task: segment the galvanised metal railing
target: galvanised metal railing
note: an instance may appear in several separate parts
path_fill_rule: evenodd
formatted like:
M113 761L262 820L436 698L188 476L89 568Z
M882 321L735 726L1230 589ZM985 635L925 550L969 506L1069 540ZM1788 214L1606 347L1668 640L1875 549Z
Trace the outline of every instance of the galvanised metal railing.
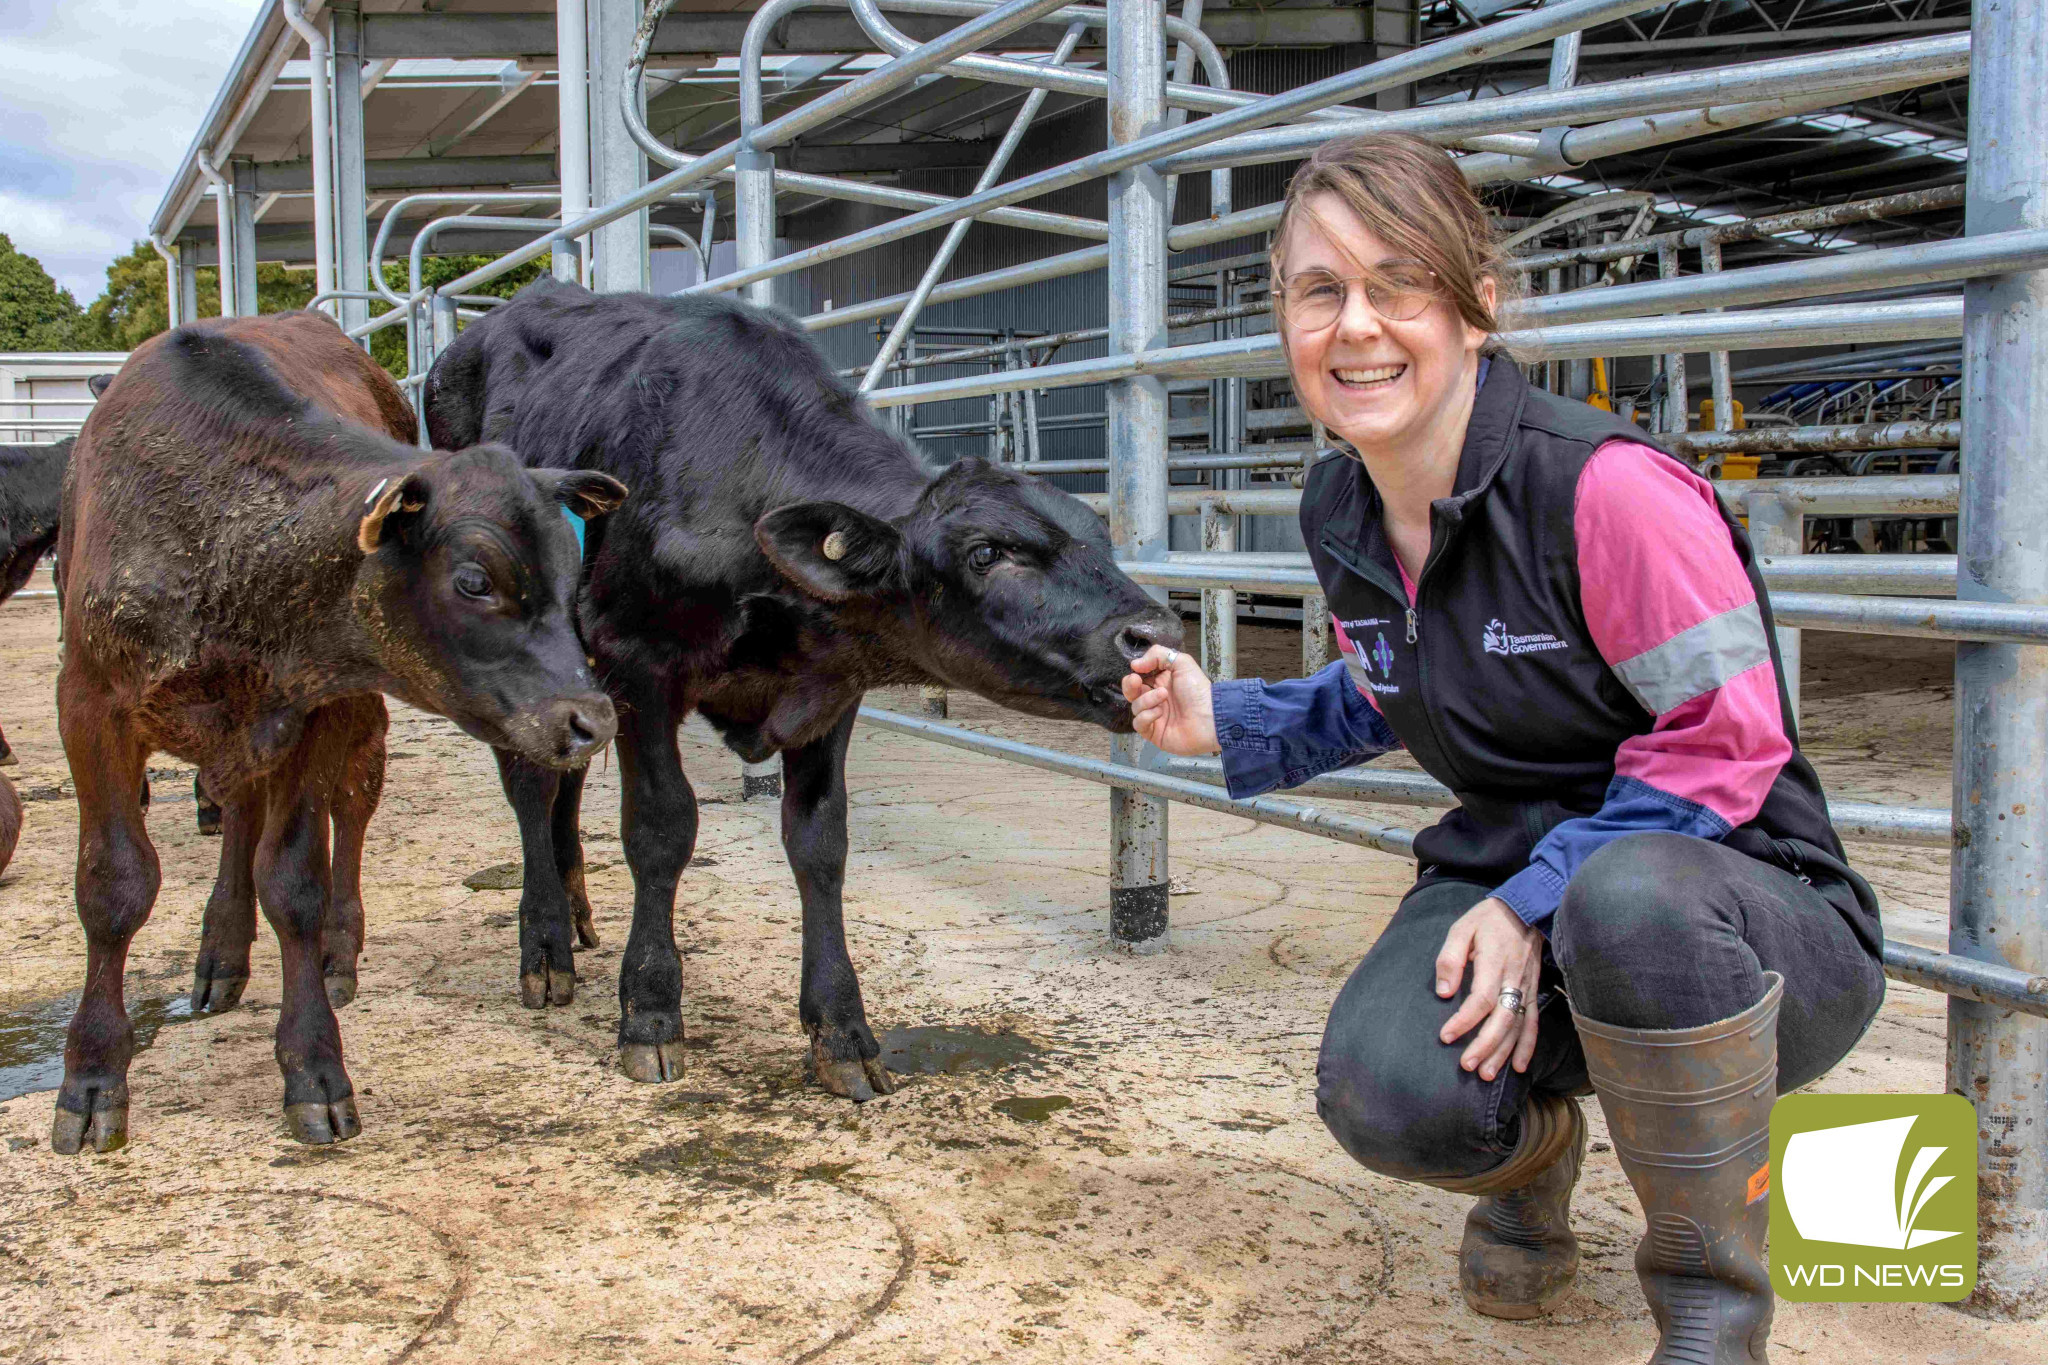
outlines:
M1979 10L1976 31L1599 84L1554 80L1548 88L1384 112L1340 104L1657 6L1660 0L1563 0L1271 97L1223 90L1193 22L1175 27L1152 0L1112 0L1102 9L1043 0L846 0L890 60L771 120L763 107L760 63L774 19L798 0L770 0L745 43L740 136L699 157L667 150L638 121L638 53L623 97L636 139L667 172L431 293L448 300L684 190L727 178L736 184L737 270L692 287L764 298L770 280L976 218L1094 241L1080 249L808 317L811 330L892 318L906 330L918 308L1097 269L1109 273L1108 356L872 390L875 408L1083 385L1107 386L1107 435L1105 512L1119 557L1140 582L1202 592L1216 635L1239 590L1319 601L1307 569L1257 556L1169 556L1169 515L1201 514L1207 549L1227 552L1229 516L1286 513L1299 501L1293 489L1169 489L1170 468L1244 468L1253 451L1168 457L1167 380L1279 378L1286 367L1270 335L1173 345L1166 305L1167 254L1270 230L1278 205L1218 211L1202 222L1169 226L1171 177L1298 158L1329 139L1372 128L1410 132L1468 151L1459 164L1471 183L1541 177L1588 161L1975 73L1967 199L1976 233L1954 241L1722 270L1719 247L1746 236L1826 227L1882 212L1845 206L1532 257L1532 270L1657 255L1665 278L1533 298L1503 340L1522 361L1667 356L1665 431L1696 454L1964 445L1963 476L1765 481L1723 487L1742 504L1775 601L1790 682L1796 682L1800 627L1926 636L1958 642L1958 795L1951 810L1835 804L1847 835L1952 846L1955 868L1950 953L1888 943L1888 973L1951 994L1952 1086L1976 1099L1999 1180L1990 1275L2022 1285L2048 1266L2048 1158L2001 1155L2010 1120L2031 1122L2048 1096L2048 919L2043 913L2048 807L2036 790L2048 751L2048 558L2025 548L2048 520L2048 486L2024 462L2042 443L2037 407L1996 396L2047 392L2048 134L2039 98L2048 67L2026 6ZM942 72L1106 99L1111 137L1106 149L953 199L775 170L774 149L929 74ZM1112 786L1112 935L1135 951L1162 945L1166 928L1167 802L1189 803L1408 856L1409 832L1276 797L1236 803L1216 789L1214 769L1117 744L1108 763L864 708L867 723ZM1962 340L1966 422L1735 432L1727 353L1746 348L1941 341ZM1962 517L1961 555L1834 565L1803 558L1803 519L1851 513ZM777 191L853 199L907 210L897 219L777 257L772 232ZM1094 25L1107 35L1107 71L976 53L976 49L1036 22ZM1449 794L1401 773L1349 773L1320 780L1313 792L1405 804L1441 804ZM1021 207L1053 190L1108 178L1110 214L1105 224ZM1687 350L1710 354L1718 432L1686 433ZM1965 296L1781 306L1794 299L1969 280ZM973 16L936 40L917 44L885 23L884 7ZM1679 248L1702 251L1702 274L1678 275ZM1945 189L1895 211L1953 205ZM1168 80L1167 48L1178 41L1189 57ZM1189 83L1196 64L1212 69L1208 88ZM872 375L910 373L884 357ZM409 326L424 298L403 299Z

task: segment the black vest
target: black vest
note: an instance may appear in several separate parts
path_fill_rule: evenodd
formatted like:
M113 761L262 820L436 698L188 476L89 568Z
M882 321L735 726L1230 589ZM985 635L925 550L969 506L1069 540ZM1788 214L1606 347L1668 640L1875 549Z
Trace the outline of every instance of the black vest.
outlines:
M1616 438L1656 445L1642 430L1588 405L1532 389L1512 362L1496 361L1475 399L1452 496L1433 502L1431 547L1410 606L1383 529L1380 498L1359 462L1332 452L1310 469L1301 505L1301 529L1330 609L1358 650L1362 673L1382 714L1425 771L1455 792L1460 804L1415 839L1422 876L1499 884L1526 866L1536 844L1561 821L1601 809L1622 741L1651 731L1655 719L1627 690L1601 656L1587 628L1581 601L1575 520L1579 475L1599 445ZM1848 867L1815 772L1798 749L1796 727L1783 683L1769 601L1745 530L1721 509L1759 605L1780 683L1780 710L1794 750L1755 817L1723 841L1737 850L1850 892L1835 899L1873 954L1882 950L1877 905L1868 885Z

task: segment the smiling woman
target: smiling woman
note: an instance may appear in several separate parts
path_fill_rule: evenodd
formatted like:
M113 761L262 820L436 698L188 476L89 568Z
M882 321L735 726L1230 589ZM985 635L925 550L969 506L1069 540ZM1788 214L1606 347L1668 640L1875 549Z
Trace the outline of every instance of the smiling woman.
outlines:
M1272 245L1276 314L1298 401L1343 447L1323 454L1306 477L1300 523L1344 659L1311 679L1210 683L1192 659L1155 648L1123 684L1140 734L1172 753L1221 752L1231 795L1244 798L1405 747L1460 803L1415 841L1419 880L1333 1004L1318 1065L1318 1112L1352 1156L1382 1173L1482 1197L1468 1217L1458 1276L1468 1305L1499 1318L1534 1318L1570 1295L1579 1257L1568 1210L1587 1142L1578 1097L1596 1091L1651 1226L1637 1265L1664 1341L1655 1360L1762 1361L1771 1318L1760 1180L1772 1094L1810 1082L1849 1051L1882 999L1877 908L1867 883L1847 866L1780 688L1769 606L1747 537L1702 480L1610 414L1531 388L1494 336L1507 274L1489 218L1445 151L1410 137L1377 135L1324 145L1294 177Z

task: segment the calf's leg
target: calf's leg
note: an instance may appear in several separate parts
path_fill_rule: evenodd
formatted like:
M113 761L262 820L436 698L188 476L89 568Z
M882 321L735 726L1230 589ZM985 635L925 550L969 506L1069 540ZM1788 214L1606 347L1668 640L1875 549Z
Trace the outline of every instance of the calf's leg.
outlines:
M4 734L4 730L0 730L0 766L11 766L18 762L17 758L7 741Z
M676 742L677 718L665 695L653 688L620 708L619 753L622 788L622 841L635 886L632 924L620 967L620 1065L637 1082L678 1080L682 1071L681 965L674 938L673 913L677 884L693 850L699 822L695 797L682 770Z
M4 872L10 863L16 847L23 820L23 805L12 783L4 777L0 777L0 872Z
M347 757L332 805L333 837L332 896L323 930L322 967L326 992L332 1007L341 1008L353 1000L357 987L357 963L366 935L361 890L362 855L367 829L380 801L385 774L388 715L381 697L375 696L338 702L335 706L357 708L362 714L350 722L362 737Z
M331 707L315 713L294 753L265 782L264 828L255 856L255 880L260 904L277 937L281 956L284 995L274 1051L285 1082L284 1107L288 1127L295 1140L321 1146L354 1137L360 1129L352 1087L343 1066L340 1033L323 981L323 933L332 897L329 826L342 773L363 736Z
M589 770L587 766L562 772L552 814L552 838L556 870L567 893L574 920L577 948L596 948L600 942L586 888L584 858L580 835L580 804Z
M866 1017L858 980L845 943L842 898L847 848L847 796L844 763L857 709L850 707L828 735L799 749L785 751L781 838L802 899L803 945L799 1014L811 1038L811 1061L816 1078L832 1093L861 1102L895 1090Z
M250 976L250 952L255 932L256 896L253 867L256 848L263 831L263 800L259 786L251 785L229 795L221 809L223 838L217 879L206 905L190 1003L194 1013L220 1013L233 1008L242 997Z
M195 773L194 792L197 833L204 837L219 836L224 832L224 810L206 791L200 778ZM145 792L144 806L148 805Z
M68 665L59 676L59 727L76 788L80 817L75 899L88 946L85 984L65 1042L65 1076L57 1095L51 1137L53 1151L74 1155L88 1142L96 1152L114 1151L126 1144L129 1095L126 1076L134 1051L134 1032L125 1008L123 981L128 944L149 915L160 884L159 861L148 837L139 802L149 749L132 717L116 709L98 683Z
M553 840L553 814L563 774L501 750L494 750L506 795L518 818L522 844L523 878L520 906L520 980L522 1005L534 1009L573 1003L575 979L571 901L559 871Z

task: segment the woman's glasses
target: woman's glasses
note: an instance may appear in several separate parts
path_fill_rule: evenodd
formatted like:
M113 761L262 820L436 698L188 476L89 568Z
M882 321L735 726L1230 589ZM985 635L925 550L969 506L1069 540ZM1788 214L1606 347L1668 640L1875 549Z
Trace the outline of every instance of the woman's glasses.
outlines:
M1303 271L1285 278L1273 297L1286 322L1303 331L1319 331L1334 324L1342 312L1351 286L1362 286L1369 304L1384 318L1395 321L1413 320L1439 296L1438 275L1418 264L1395 263L1363 276L1339 277L1322 270Z

